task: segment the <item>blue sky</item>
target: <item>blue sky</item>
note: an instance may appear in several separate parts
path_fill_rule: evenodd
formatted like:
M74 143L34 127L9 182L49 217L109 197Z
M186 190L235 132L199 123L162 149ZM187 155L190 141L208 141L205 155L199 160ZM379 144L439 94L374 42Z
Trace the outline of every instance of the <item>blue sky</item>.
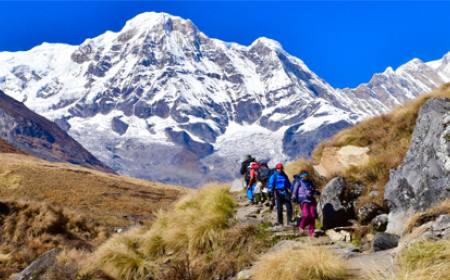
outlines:
M190 19L208 36L247 45L257 38L263 36L278 40L288 52L302 59L315 72L335 87L352 87L369 80L373 73L383 71L388 66L396 67L415 57L428 61L439 58L450 50L450 2L405 2L369 1L352 2L324 1L298 2L294 1L262 2L252 1L248 2L234 1L225 2L189 1L94 1L0 2L0 51L26 50L45 41L78 44L87 38L96 36L107 30L118 31L124 24L126 20L144 11L162 11Z

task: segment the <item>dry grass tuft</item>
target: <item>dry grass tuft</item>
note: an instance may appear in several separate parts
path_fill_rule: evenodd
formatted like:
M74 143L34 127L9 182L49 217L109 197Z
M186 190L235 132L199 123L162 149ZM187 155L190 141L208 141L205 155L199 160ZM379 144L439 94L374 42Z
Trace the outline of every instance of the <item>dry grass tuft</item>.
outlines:
M7 264L0 267L0 279L5 279L12 273L20 271L35 259L47 251L56 247L71 248L84 248L88 250L103 241L107 234L104 228L99 225L68 211L42 203L6 202L0 202L0 250L4 257L0 262Z
M417 213L410 218L407 222L403 234L411 233L412 232L414 228L418 227L430 221L434 220L441 215L450 215L450 199L447 199L436 206L428 209L426 211Z
M396 266L394 272L387 272L382 267L369 272L365 278L369 280L445 280L450 279L450 240L441 240L439 241L426 241L413 244L398 256Z
M289 280L329 280L346 279L349 275L344 261L338 256L325 247L309 246L298 250L288 249L264 255L253 269L254 273L253 280L274 280L278 279Z
M247 226L237 225L233 218L236 206L233 198L228 192L228 187L222 186L208 186L198 191L190 193L183 198L169 211L161 211L150 228L137 228L127 233L115 236L99 247L91 259L91 264L85 270L92 273L98 270L114 279L134 280L143 279L221 279L232 276L242 267L248 265L258 251L263 249L265 240L261 233L254 226Z

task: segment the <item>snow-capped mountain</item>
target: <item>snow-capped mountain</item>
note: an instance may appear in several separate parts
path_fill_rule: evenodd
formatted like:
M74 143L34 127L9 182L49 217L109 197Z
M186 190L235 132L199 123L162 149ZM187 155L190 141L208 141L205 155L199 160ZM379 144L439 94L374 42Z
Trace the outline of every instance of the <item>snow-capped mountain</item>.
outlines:
M449 54L440 61L400 67L395 72L391 69L356 89L336 90L315 74L299 59L288 54L278 42L265 38L259 38L248 47L207 37L191 21L163 13L143 13L132 19L118 32L107 32L78 46L45 43L25 52L0 52L0 88L35 111L56 122L99 159L120 173L160 181L194 186L209 180L228 180L236 175L237 163L244 154L251 153L258 157L281 161L309 155L314 145L338 131L364 118L387 110L450 79Z

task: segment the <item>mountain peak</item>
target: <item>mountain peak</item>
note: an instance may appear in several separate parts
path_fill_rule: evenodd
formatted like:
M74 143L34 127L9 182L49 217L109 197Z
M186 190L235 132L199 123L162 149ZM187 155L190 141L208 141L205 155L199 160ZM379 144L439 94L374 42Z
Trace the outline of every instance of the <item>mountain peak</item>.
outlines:
M144 12L127 21L123 29L123 30L138 29L146 29L151 28L157 26L163 26L165 31L170 31L173 29L173 25L177 24L190 27L193 29L197 29L193 23L188 19L186 19L166 13L162 12Z
M266 37L258 37L250 46L250 47L257 46L255 45L261 44L265 46L275 50L279 49L281 50L283 49L281 44L277 41Z

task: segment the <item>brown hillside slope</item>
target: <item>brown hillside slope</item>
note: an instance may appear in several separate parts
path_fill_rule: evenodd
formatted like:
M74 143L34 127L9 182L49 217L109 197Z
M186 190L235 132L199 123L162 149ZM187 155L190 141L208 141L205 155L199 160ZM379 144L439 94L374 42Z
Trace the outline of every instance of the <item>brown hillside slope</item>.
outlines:
M384 196L384 187L389 178L389 170L398 167L405 155L410 144L411 137L413 132L420 107L430 98L434 97L441 98L450 98L450 84L447 84L434 91L396 109L390 113L369 119L351 128L343 130L330 139L322 143L314 149L312 160L313 162L302 160L293 163L288 166L289 171L294 174L306 166L312 169L312 163L317 164L321 161L323 150L328 147L333 148L340 148L349 145L369 148L369 162L365 165L357 167L351 167L335 175L344 176L349 183L359 183L365 187L365 193L359 200L359 204L370 201L373 201L381 204ZM377 191L377 196L369 196L370 191Z
M0 153L0 200L11 200L40 201L48 203L53 206L60 206L86 216L108 227L125 226L134 223L138 220L150 220L159 209L165 208L178 198L180 194L185 193L186 189L115 175L64 163L52 163L26 155L6 153Z
M19 153L21 154L24 153L20 151L15 148L9 144L5 141L1 139L0 140L0 153Z

